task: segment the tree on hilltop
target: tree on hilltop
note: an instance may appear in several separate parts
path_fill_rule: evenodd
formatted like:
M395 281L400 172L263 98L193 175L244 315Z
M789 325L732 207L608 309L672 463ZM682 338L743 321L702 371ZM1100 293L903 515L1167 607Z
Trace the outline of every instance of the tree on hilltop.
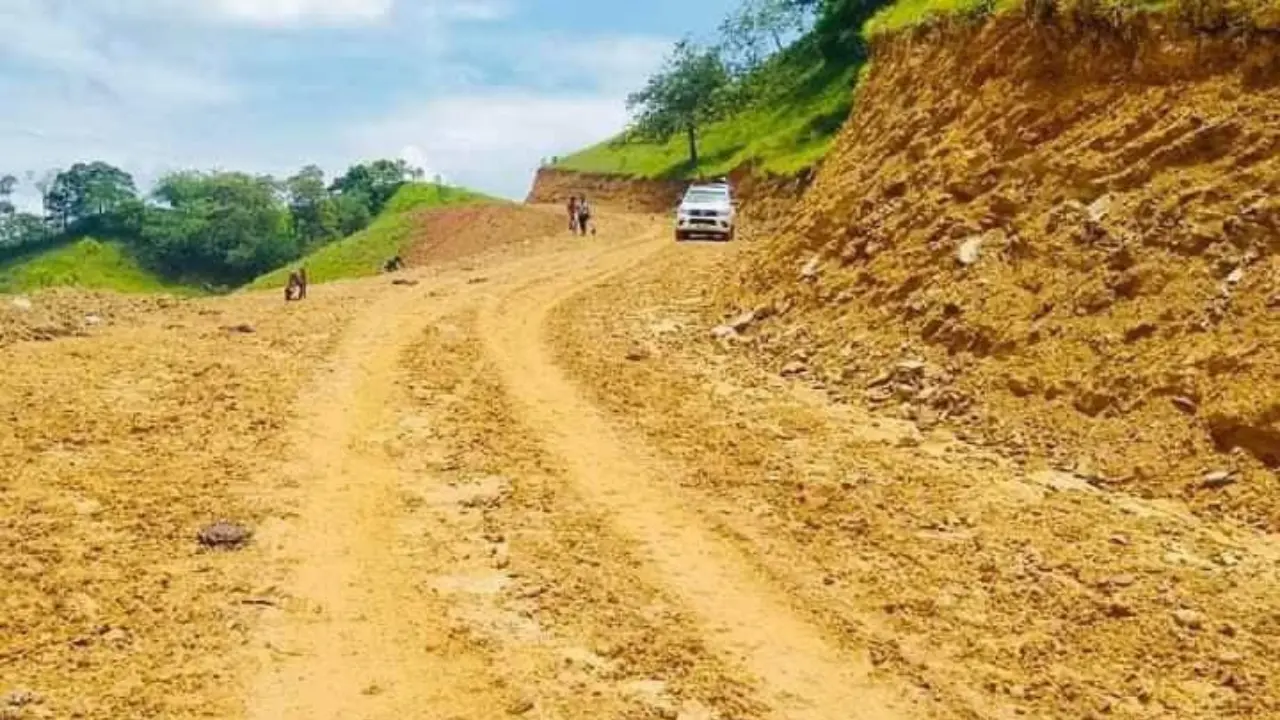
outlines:
M730 74L716 49L703 48L683 39L675 47L661 70L649 79L645 87L628 98L627 104L634 117L632 131L640 136L664 142L681 133L687 135L690 165L696 167L699 161L698 132L700 127L725 115L728 109L725 94L730 84Z

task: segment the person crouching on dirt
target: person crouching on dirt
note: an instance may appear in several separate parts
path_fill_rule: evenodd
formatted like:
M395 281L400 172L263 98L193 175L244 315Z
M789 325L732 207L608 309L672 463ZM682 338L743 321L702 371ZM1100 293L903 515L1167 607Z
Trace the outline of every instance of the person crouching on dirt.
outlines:
M587 233L591 218L591 210L584 195L578 199L577 208L577 221L578 229L584 237Z
M285 302L300 301L306 298L306 278L305 269L301 269L290 273L287 285L285 291Z
M569 226L570 233L576 233L578 229L578 198L571 196L568 202L567 207Z

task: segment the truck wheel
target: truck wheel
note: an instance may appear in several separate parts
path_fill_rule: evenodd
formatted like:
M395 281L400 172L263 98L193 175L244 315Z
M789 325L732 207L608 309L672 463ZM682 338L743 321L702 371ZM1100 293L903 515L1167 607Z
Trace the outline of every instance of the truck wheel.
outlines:
M677 242L681 242L687 240L688 236L685 231L677 230L675 233L675 238Z

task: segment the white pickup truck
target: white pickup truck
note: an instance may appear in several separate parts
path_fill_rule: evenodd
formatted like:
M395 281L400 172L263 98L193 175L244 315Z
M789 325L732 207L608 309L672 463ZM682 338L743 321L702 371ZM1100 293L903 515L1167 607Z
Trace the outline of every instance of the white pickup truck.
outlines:
M677 210L676 227L676 241L682 241L700 235L708 235L730 241L734 239L736 227L736 210L730 186L726 183L696 184L688 188Z

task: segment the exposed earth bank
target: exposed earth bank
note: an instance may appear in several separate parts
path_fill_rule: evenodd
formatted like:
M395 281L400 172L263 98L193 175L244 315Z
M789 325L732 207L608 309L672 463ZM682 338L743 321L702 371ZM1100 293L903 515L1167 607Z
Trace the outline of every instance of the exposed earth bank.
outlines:
M764 244L719 296L726 317L740 317L741 340L782 369L925 426L946 423L1102 485L1147 496L1185 499L1204 514L1235 516L1272 531L1280 525L1280 324L1280 257L1280 42L1275 35L1191 35L1154 24L1079 30L1003 18L978 27L944 27L894 37L878 44L853 114L788 225Z

